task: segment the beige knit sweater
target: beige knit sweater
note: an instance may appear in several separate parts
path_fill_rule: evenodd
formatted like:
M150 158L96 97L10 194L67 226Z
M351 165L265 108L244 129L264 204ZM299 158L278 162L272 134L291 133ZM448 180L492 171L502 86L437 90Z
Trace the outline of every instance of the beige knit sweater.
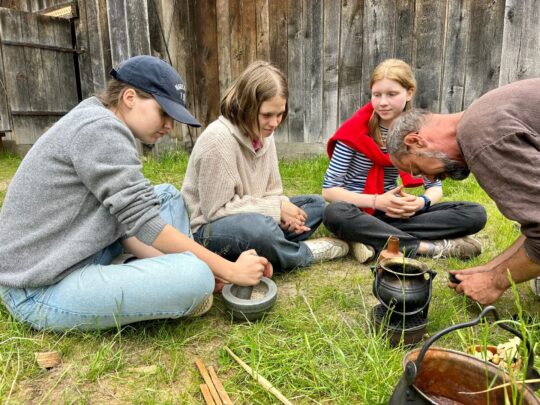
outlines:
M255 152L249 137L240 133L239 129L221 115L217 120L210 124L199 137L191 154L182 188L182 194L190 214L192 232L197 231L200 226L226 216L241 213L258 213L269 216L279 223L281 214L281 200L288 200L282 193L282 184L279 172L277 154L273 135L264 139L262 148Z

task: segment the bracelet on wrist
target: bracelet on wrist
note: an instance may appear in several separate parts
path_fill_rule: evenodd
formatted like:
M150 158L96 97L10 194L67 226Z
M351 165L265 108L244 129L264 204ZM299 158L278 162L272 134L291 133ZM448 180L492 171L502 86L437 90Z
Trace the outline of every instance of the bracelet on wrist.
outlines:
M374 210L376 210L376 201L378 194L373 194L372 203L372 207L370 207Z

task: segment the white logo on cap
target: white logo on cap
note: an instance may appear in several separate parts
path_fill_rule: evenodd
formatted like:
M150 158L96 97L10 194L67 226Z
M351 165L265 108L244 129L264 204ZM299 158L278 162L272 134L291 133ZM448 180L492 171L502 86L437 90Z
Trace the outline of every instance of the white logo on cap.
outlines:
M179 83L175 85L175 89L178 91L182 91L183 89L185 92L185 86L181 83Z

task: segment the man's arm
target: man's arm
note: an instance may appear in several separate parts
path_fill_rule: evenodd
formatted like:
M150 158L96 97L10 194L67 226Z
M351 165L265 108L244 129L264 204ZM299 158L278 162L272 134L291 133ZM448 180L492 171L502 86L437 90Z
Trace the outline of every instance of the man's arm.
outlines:
M514 282L518 283L529 280L540 275L540 264L533 262L527 255L522 245L525 240L525 236L520 236L511 246L500 255L489 262L483 265L461 271L452 271L461 282L458 284L449 284L450 287L455 288L457 293L463 293L472 299L483 305L494 303L510 286L508 278L508 270Z

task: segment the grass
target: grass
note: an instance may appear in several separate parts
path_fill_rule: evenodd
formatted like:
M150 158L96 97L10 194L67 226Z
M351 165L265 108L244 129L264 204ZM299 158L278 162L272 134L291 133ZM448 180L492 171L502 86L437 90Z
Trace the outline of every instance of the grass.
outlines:
M61 334L34 331L11 318L4 308L0 308L0 403L105 403L182 404L203 403L199 388L202 380L192 363L199 356L207 365L214 365L231 397L237 404L261 404L276 403L276 399L265 391L235 363L223 349L226 344L255 370L270 381L295 404L386 404L403 371L401 361L410 348L389 346L384 337L369 328L370 310L377 302L371 293L372 277L369 268L348 258L321 264L274 277L280 291L277 304L262 320L250 324L233 322L218 296L212 310L202 318L146 322L127 326L121 329L97 333L72 332ZM485 246L484 254L469 263L458 260L426 261L438 274L435 279L427 331L429 336L450 325L475 318L481 309L446 287L446 271L485 262L511 244L519 236L518 228L499 213L494 205L472 178L462 182L444 181L447 200L465 199L480 202L486 206L489 218L487 226L479 235ZM320 193L320 187L328 161L324 156L309 159L281 162L280 167L286 195ZM536 342L540 336L538 300L525 285L519 285L500 299L496 307L503 318L508 319L517 312L523 320L516 325ZM496 344L508 340L511 336L495 326L482 325L448 334L436 344L461 351L474 344ZM181 186L188 156L182 153L164 156L161 160L145 159L143 172L155 184L166 182ZM0 204L4 198L7 185L20 162L16 156L0 154ZM34 352L58 350L63 358L61 366L47 371L38 368L34 359ZM317 233L325 236L329 232L323 228Z

